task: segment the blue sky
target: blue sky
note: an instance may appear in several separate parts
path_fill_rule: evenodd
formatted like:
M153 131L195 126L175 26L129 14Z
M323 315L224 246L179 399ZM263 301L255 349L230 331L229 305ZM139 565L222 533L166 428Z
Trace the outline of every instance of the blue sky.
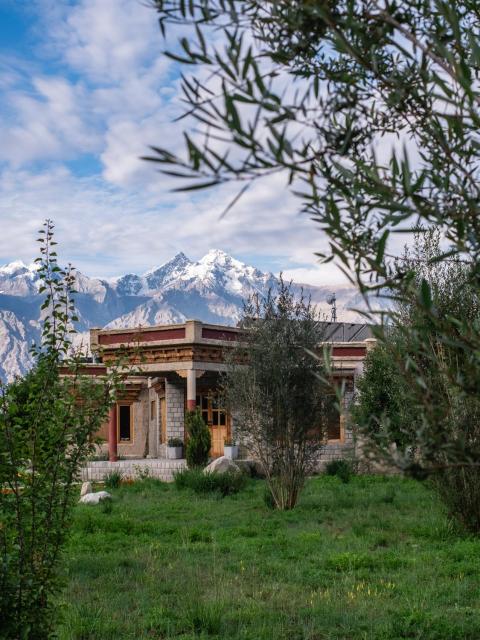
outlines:
M298 215L298 201L285 189L281 176L250 189L233 212L221 221L219 215L234 193L230 186L196 195L172 193L172 188L179 185L157 173L155 166L138 159L152 143L180 151L183 125L172 121L181 112L178 66L161 54L165 46L159 33L156 15L142 0L0 0L0 209L0 264L18 259L30 262L36 254L36 231L47 216L55 221L63 260L72 262L87 275L114 276L129 272L140 273L169 259L180 250L197 260L211 248L219 248L259 268L276 272L281 270L298 281L327 285L342 278L332 265L318 267L313 253L324 245L325 240L312 221Z

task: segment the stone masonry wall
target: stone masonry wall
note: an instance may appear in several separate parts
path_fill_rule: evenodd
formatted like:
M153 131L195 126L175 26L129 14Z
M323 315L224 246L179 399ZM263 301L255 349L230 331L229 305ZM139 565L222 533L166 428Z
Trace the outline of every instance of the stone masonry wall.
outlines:
M167 380L165 384L166 410L166 422L167 440L171 438L180 438L183 442L184 436L185 404L185 389L183 383L172 382Z

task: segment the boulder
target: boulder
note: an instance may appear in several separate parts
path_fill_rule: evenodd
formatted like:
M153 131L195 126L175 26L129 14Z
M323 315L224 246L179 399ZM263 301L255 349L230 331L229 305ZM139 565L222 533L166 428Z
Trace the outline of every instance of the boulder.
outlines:
M236 472L240 473L240 469L237 464L230 459L224 456L222 456L212 461L204 470L204 474L215 472L215 473Z
M239 466L240 470L247 474L252 478L265 478L265 473L261 464L255 460L249 459L244 459L240 460L236 460L236 464Z
M106 491L98 491L100 492L87 493L80 498L79 502L83 504L98 504L102 501L106 499L111 499L111 494Z
M91 482L83 482L82 485L80 495L82 497L87 494L90 493L92 493L92 486Z

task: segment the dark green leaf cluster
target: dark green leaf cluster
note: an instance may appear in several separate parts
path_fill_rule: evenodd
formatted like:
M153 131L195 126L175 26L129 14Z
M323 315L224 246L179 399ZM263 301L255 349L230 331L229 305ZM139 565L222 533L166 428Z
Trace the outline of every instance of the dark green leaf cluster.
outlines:
M326 475L334 476L338 477L344 484L348 484L354 472L352 464L348 460L342 459L335 459L337 460L332 460L326 464L325 469Z
M211 446L211 437L209 429L202 417L200 410L188 411L185 418L185 425L188 436L186 447L186 459L189 468L204 467L208 464L209 454Z
M362 434L367 436L370 440L379 441L387 445L394 443L399 446L404 446L411 443L411 435L408 439L404 432L408 429L414 428L418 418L418 409L413 404L408 383L395 360L391 341L387 344L381 343L369 352L365 358L363 375L358 379L356 386L357 401L352 408L352 420L361 427ZM400 355L406 358L406 352Z
M224 497L235 494L242 490L247 485L247 478L245 474L237 471L228 471L224 473L204 473L200 468L193 468L180 471L176 473L174 478L175 486L179 489L189 489L198 494L202 494L217 493Z

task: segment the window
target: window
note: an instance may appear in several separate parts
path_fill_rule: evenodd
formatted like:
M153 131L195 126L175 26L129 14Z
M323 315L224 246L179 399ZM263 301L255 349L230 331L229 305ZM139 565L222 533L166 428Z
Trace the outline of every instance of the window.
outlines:
M132 442L132 405L128 404L118 405L118 442Z
M227 412L219 406L218 397L216 394L211 393L209 394L199 394L196 398L196 406L200 409L202 417L207 425L214 426L220 426L224 427L227 426Z
M150 420L153 421L156 419L156 404L155 400L152 400L150 403Z
M209 398L207 394L196 395L196 405L200 410L203 419L207 425L211 422L209 418Z
M327 440L342 440L341 420L341 416L337 406L337 401L335 396L332 396L326 404L325 410L326 414L325 417L326 422Z

